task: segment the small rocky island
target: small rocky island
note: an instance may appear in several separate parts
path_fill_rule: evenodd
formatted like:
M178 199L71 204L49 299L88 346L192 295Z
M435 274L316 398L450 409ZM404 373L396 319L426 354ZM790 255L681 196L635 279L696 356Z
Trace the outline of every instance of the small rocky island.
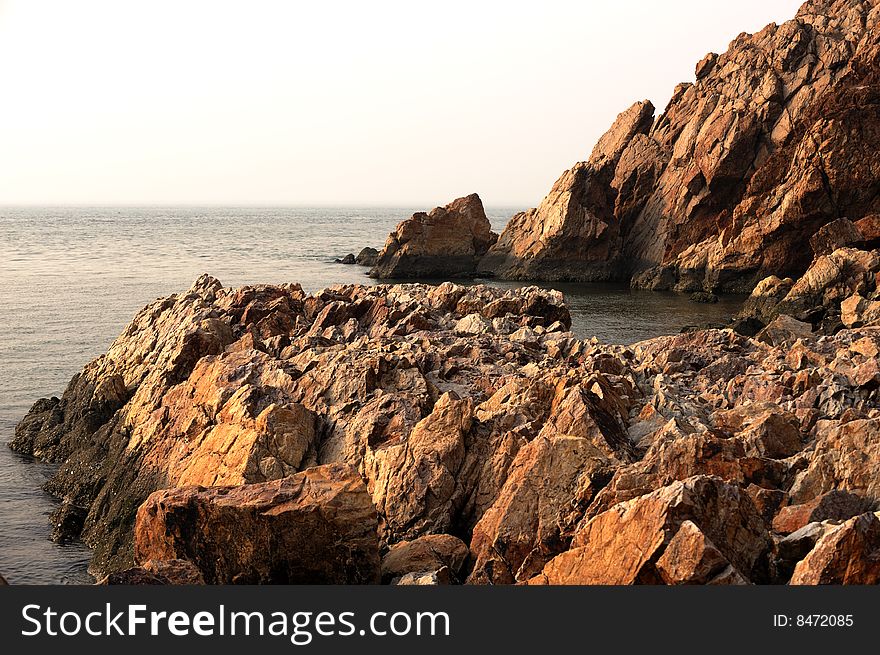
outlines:
M676 584L877 584L880 580L880 14L877 0L811 0L788 22L735 38L726 54L709 54L659 117L647 100L623 112L586 161L565 172L539 207L513 217L500 236L492 233L479 197L472 195L400 223L381 252L355 255L379 278L455 278L479 275L528 280L629 281L633 286L703 293L752 293L727 329L699 329L624 346L576 337L562 293L541 288L411 284L334 286L310 296L298 284L228 288L206 275L185 292L155 301L141 311L107 351L74 376L62 398L39 399L17 428L12 448L60 465L46 488L64 502L53 520L57 539L81 538L94 549L92 573L113 583Z

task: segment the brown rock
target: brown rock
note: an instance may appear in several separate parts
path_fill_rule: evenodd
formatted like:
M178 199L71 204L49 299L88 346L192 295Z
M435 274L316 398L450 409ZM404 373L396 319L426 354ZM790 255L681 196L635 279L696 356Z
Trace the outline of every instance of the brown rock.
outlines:
M138 561L186 559L195 564L209 584L228 583L376 583L380 578L376 514L360 476L348 466L326 464L278 481L234 487L186 487L157 492L139 509L135 531L135 556Z
M840 490L861 494L873 502L880 502L880 419L863 419L848 422L821 434L817 439L804 470L796 476L790 492L793 502L799 504L805 503L833 490Z
M783 534L790 534L810 523L828 520L843 521L869 510L872 504L864 497L844 491L834 490L817 497L803 504L786 506L781 509L773 520L772 526L774 531Z
M837 249L856 245L863 240L863 235L848 218L840 218L824 225L816 231L810 239L810 244L814 254L817 257L830 254Z
M707 584L731 566L721 553L693 522L686 520L681 525L656 563L656 567L664 583L668 585L689 584Z
M803 322L785 314L781 314L775 318L772 322L759 332L756 338L759 341L775 346L783 347L792 345L799 339L809 339L812 335L812 326L808 323Z
M795 415L780 408L775 403L758 402L715 413L712 418L716 427L735 436L744 443L746 455L776 459L784 459L801 451L806 443L800 428L800 423Z
M474 529L470 548L476 562L468 582L482 584L507 584L528 579L540 571L548 560L568 547L576 523L596 492L610 476L611 462L605 453L585 438L572 436L546 438L540 436L520 450L511 467L506 482L494 504L488 509Z
M383 583L413 573L435 572L445 567L450 577L458 580L468 556L468 548L461 540L451 535L439 534L431 534L409 541L404 541L393 545L387 554L382 558L381 567Z
M453 583L453 578L447 566L430 572L414 572L403 575L400 579L393 583L399 586L427 586L448 585Z
M850 519L841 525L827 532L818 541L813 549L795 568L790 584L797 585L844 584L858 584L867 585L880 583L880 520L874 513L867 513Z
M691 521L728 562L745 575L761 578L764 558L770 547L770 540L762 521L747 495L738 487L715 478L701 476L678 482L645 496L622 503L595 517L578 530L570 550L553 558L529 584L633 584L662 582L657 563L684 522ZM689 564L677 558L674 551L665 561L667 576L674 576L675 571L705 571L707 562L715 562L719 558L711 554L707 541L699 548L690 529L679 542L679 555L691 558Z
M865 246L876 248L880 243L880 214L872 214L855 221L854 225L859 231L862 237L862 241Z
M377 260L379 255L379 251L370 247L365 247L360 252L355 259L355 263L360 266L371 267L375 266Z
M486 216L479 196L473 194L456 200L444 207L437 207L429 213L416 213L409 219L400 223L394 232L390 234L370 273L373 278L410 278L471 276L475 273L478 261L497 239Z
M880 300L869 301L857 293L844 300L840 305L842 322L849 328L855 328L869 326L880 325Z
M752 291L750 296L745 302L738 316L743 317L754 317L766 324L772 321L778 314L776 308L791 290L794 282L791 278L781 279L775 276L769 276L758 283Z

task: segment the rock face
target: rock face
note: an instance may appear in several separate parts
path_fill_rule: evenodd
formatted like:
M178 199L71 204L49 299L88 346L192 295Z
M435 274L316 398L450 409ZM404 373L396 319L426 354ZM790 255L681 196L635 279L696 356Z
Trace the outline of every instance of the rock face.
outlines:
M375 583L379 581L379 556L376 512L363 481L354 469L343 465L326 465L312 468L287 478L270 482L232 487L184 487L156 492L139 508L135 530L135 559L140 562L171 560L191 561L210 584L252 584L263 583L292 584L342 584Z
M852 243L858 236L851 226L880 212L880 154L875 146L880 136L880 11L875 0L808 0L793 20L736 37L725 54L710 54L697 65L695 82L679 84L664 113L655 118L652 104L640 101L621 114L587 159L563 174L538 208L514 216L480 265L480 271L511 279L579 280L630 280L636 286L687 291L749 292L765 276L798 277L808 268L813 254L803 245L812 242L819 255ZM865 222L865 234L876 223Z
M204 276L188 292L152 302L108 349L73 378L62 398L38 400L18 427L13 447L60 464L48 487L70 510L56 518L71 539L81 526L81 537L96 550L91 570L114 581L182 583L193 566L205 582L343 581L412 584L581 582L691 584L788 583L797 565L837 522L877 509L880 502L880 326L844 327L829 336L814 331L784 345L743 337L730 330L706 330L653 339L627 347L577 339L569 330L570 316L560 293L531 287L507 290L479 285L344 285L307 296L298 285L227 288Z
M389 236L383 249L376 257L370 276L376 278L423 278L472 277L475 273L478 261L497 239L485 214L479 195L473 194L454 201L444 207L438 207L427 213L419 212L399 224Z

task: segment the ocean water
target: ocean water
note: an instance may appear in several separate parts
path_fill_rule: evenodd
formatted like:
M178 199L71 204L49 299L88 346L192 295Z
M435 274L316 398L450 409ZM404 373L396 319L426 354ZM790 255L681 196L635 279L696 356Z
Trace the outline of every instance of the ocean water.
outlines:
M88 583L88 549L78 543L60 546L48 541L48 516L57 503L40 488L53 471L51 466L16 455L6 447L16 424L37 398L61 394L72 375L92 358L102 353L141 307L158 297L185 290L200 273L211 273L227 286L255 283L299 282L310 292L337 283L372 283L363 267L334 264L334 259L369 245L380 249L389 231L419 208L0 208L0 489L0 572L12 583ZM741 299L730 297L715 305L696 305L680 294L635 292L621 286L559 284L571 307L575 333L621 344L679 331L683 325L725 321L736 312ZM517 208L486 208L495 230L499 231ZM517 286L512 283L486 281L491 284Z

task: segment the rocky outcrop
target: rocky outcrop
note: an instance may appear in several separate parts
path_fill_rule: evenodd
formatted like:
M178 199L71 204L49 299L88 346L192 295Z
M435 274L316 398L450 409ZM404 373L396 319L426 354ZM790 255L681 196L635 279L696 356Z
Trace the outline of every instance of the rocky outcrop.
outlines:
M75 534L74 508L86 512L80 536L96 549L92 569L99 577L138 568L118 580L183 579L169 568L151 570L149 562L188 561L206 581L378 581L419 584L551 582L786 583L825 531L800 532L810 525L825 526L879 507L880 326L843 328L827 336L814 331L784 345L743 337L730 330L706 330L653 339L626 347L575 338L561 293L530 287L507 290L479 285L343 285L308 295L297 285L227 288L204 276L188 292L158 300L140 312L107 352L74 377L62 398L38 401L17 430L14 447L60 463L47 488L65 500L71 520L56 516Z
M694 82L679 85L664 112L655 118L649 101L637 103L621 114L587 159L564 173L538 208L514 216L480 265L481 271L512 279L578 280L631 280L635 286L686 291L747 292L766 276L798 277L808 268L813 254L803 245L812 241L820 256L859 240L853 226L880 211L880 71L880 12L876 0L808 0L793 20L734 38L726 54L710 54L697 65ZM867 234L876 221L863 225Z
M479 196L472 194L456 200L444 207L437 207L429 213L419 212L399 224L389 236L383 249L376 257L370 276L383 279L442 278L472 277L476 271L478 261L497 240L497 235L493 233Z
M209 584L353 584L378 582L380 569L376 511L362 479L353 468L338 464L316 467L277 481L233 487L184 487L156 492L138 510L135 532L135 560L139 562L181 560L192 562Z

